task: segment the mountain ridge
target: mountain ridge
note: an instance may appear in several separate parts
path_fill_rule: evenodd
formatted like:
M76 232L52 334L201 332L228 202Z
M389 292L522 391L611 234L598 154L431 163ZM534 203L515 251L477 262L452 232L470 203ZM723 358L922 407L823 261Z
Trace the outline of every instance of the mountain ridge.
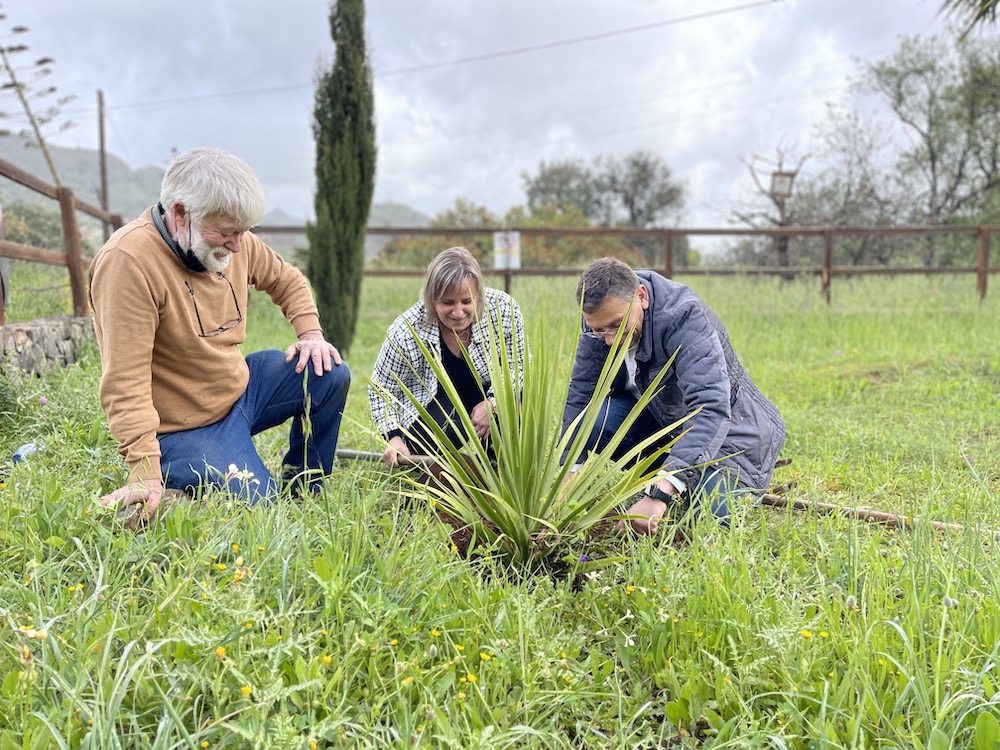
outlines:
M107 153L107 169L110 212L128 221L138 216L150 205L156 201L165 169L154 166L131 169L122 158ZM74 148L49 145L49 149L63 185L70 187L76 198L100 206L100 166L99 153L96 149ZM54 181L42 152L31 140L18 135L0 136L0 158L50 184ZM427 226L430 220L427 216L403 204L388 202L371 205L369 226L402 227ZM57 211L55 202L41 196L37 193L8 179L0 178L0 205L16 200L50 203ZM267 211L261 222L262 226L305 226L306 219L296 217L279 207ZM269 235L267 241L282 255L289 257L296 244L302 244L304 240L300 235ZM387 238L369 238L366 242L366 258L371 258ZM91 234L98 223L81 214L81 219L82 231Z

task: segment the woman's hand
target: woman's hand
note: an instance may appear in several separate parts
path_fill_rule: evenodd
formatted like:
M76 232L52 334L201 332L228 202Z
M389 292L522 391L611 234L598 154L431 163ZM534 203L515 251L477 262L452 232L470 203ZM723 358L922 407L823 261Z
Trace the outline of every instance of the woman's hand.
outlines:
M382 457L387 466L394 468L400 466L400 457L409 457L411 454L402 437L396 436L389 440Z
M491 399L488 398L475 406L470 415L471 420L475 431L480 440L484 440L488 438L490 434L490 416L494 406Z

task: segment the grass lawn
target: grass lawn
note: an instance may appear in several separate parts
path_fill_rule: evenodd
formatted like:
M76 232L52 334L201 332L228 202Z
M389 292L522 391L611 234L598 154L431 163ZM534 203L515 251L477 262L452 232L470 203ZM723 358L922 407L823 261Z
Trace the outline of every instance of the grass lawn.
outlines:
M788 466L776 470L775 482L793 483L792 496L962 524L963 532L935 533L925 523L903 532L839 516L748 507L732 530L699 521L680 545L668 534L616 543L624 558L592 571L574 563L532 574L509 570L487 553L466 559L454 551L449 531L424 504L402 499L400 478L371 463L342 463L317 502L247 510L222 493L174 509L163 523L139 537L114 529L97 498L121 483L124 469L98 403L99 360L94 350L66 370L18 384L0 380L0 462L26 441L43 447L34 457L11 467L0 488L0 748L639 748L724 747L813 748L993 748L1000 740L1000 570L993 528L1000 530L1000 289L978 304L972 276L836 280L828 307L816 282L692 277L691 284L719 313L746 368L786 417ZM368 417L366 382L387 326L417 296L418 279L369 279L365 285L361 323L349 360L354 379L340 446L381 451ZM512 289L532 330L566 331L558 356L568 377L573 348L575 279L517 279ZM42 289L62 282L53 271L16 263L9 321L69 312L68 290ZM247 350L288 345L291 331L265 298L250 304ZM259 436L260 451L276 466L286 435L275 429ZM567 541L560 557L572 561L596 554L590 537Z

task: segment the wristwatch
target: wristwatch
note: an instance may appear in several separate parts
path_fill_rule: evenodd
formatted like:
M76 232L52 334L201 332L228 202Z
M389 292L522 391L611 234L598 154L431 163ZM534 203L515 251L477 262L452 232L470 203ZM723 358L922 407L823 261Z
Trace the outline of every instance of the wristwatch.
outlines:
M664 491L654 482L645 490L645 494L654 499L664 502L668 507L678 502L679 498Z

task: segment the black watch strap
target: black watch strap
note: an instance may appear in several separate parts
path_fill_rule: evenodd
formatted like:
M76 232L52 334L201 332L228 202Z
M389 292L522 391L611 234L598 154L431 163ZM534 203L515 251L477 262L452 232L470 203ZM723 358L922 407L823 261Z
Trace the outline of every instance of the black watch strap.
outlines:
M646 489L645 494L646 494L654 499L664 502L669 506L677 502L677 498L659 488L655 482Z

